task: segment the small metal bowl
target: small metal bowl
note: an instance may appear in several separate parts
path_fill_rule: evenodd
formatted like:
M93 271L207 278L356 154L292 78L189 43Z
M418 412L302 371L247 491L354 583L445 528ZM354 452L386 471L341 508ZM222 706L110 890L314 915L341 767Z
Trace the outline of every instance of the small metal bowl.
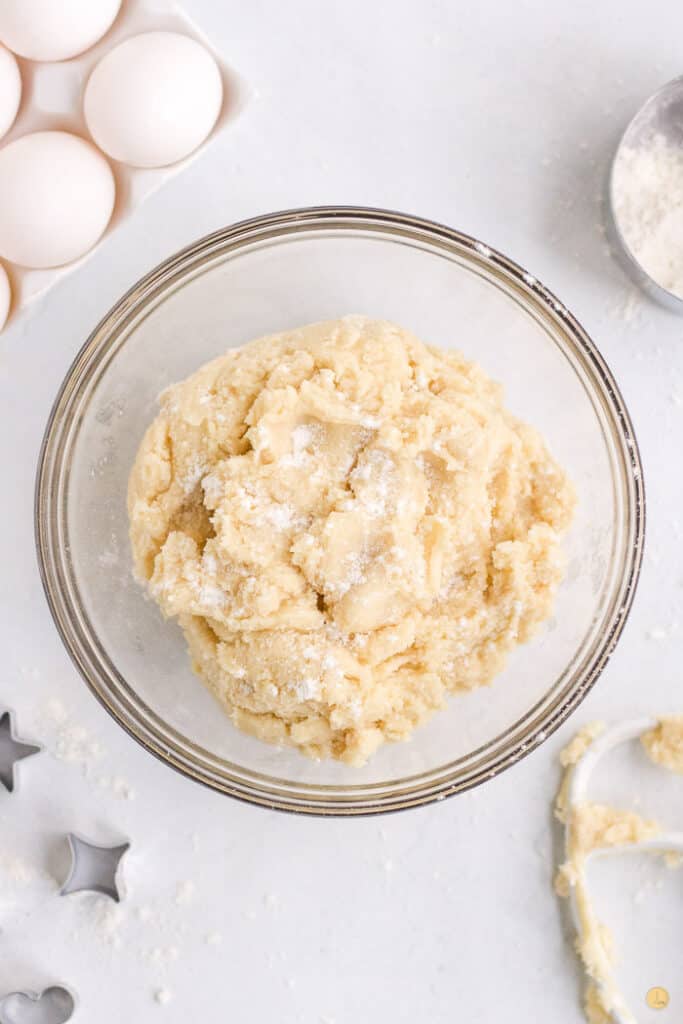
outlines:
M622 135L610 168L608 184L608 236L620 261L629 275L641 289L666 308L683 315L683 298L665 288L647 272L628 245L616 214L615 170L621 155L625 149L646 145L657 135L662 135L683 148L683 75L669 82L652 95L637 112Z

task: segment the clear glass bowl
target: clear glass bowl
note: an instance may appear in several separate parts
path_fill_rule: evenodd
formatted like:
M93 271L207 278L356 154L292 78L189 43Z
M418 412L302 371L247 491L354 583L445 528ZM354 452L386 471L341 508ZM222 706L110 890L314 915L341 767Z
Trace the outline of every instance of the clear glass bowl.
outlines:
M573 711L595 681L614 648L631 604L641 559L644 531L644 499L640 460L629 417L609 369L580 325L536 279L487 246L448 228L397 213L353 208L318 208L273 214L220 230L167 260L125 295L92 333L69 371L55 403L46 432L37 478L36 529L41 572L51 611L67 648L88 686L119 723L151 752L188 776L235 797L272 808L309 813L349 815L395 810L438 800L487 780L531 751ZM491 687L454 699L407 743L386 745L362 768L309 761L293 750L277 750L237 731L191 670L180 629L164 619L131 576L126 508L127 478L142 434L155 414L157 393L226 349L261 335L351 312L395 320L431 343L459 348L505 385L508 406L541 431L576 485L580 506L567 542L569 571L558 595L555 614L533 641L518 650Z

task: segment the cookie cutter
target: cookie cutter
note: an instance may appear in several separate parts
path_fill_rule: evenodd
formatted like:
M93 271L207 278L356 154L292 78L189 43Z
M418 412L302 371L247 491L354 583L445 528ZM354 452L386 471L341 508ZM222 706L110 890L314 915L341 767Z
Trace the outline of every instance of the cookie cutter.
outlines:
M565 851L567 858L571 858L572 822L572 810L586 801L590 779L600 760L617 746L637 739L657 726L659 720L650 716L619 723L609 728L594 740L579 762L573 768L567 794L567 822L565 828ZM598 938L597 949L599 957L599 977L591 977L615 1024L637 1024L636 1018L626 1003L615 982L609 952ZM656 836L643 840L594 849L588 852L584 862L591 858L629 852L642 852L652 854L683 853L683 831L662 831ZM585 879L580 879L581 884L570 885L569 900L572 917L579 938L595 928L596 921L592 905L587 895Z
M93 892L107 897L118 903L123 897L123 889L121 877L121 861L131 845L128 840L114 845L98 844L76 833L69 833L67 837L71 856L71 866L67 877L60 890L60 895L64 896L83 891Z
M7 994L0 999L0 1024L24 1024L26 1020L35 1021L39 1012L41 1015L40 1019L53 1024L64 1024L71 1019L75 1011L77 1003L75 995L68 989L61 985L53 985L38 993L31 991L20 991ZM45 1013L40 1007L44 1003Z
M19 762L42 751L42 746L20 739L17 734L13 711L5 710L0 716L0 782L11 794L16 787L16 767Z

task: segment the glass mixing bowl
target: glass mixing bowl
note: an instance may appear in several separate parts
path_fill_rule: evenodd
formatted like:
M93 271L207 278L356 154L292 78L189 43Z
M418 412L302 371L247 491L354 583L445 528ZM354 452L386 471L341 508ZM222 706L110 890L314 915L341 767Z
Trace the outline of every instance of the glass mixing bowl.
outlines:
M95 329L73 364L55 402L44 439L37 480L36 529L41 574L51 610L66 647L87 684L113 717L148 750L190 777L233 796L268 807L308 813L350 815L396 810L439 800L489 779L539 745L577 706L600 673L618 639L631 604L640 565L644 533L644 495L639 456L628 413L609 370L583 329L545 287L507 258L467 236L437 224L390 212L352 208L317 208L268 215L218 231L167 260L130 290ZM131 574L126 507L127 478L143 432L155 414L157 393L225 350L259 336L351 312L397 321L431 344L457 347L505 385L507 406L540 430L577 487L579 503L575 522L567 538L568 573L558 595L554 616L530 643L520 648L490 687L456 698L406 743L385 745L364 768L309 761L293 750L270 747L237 731L191 670L180 628L166 621Z

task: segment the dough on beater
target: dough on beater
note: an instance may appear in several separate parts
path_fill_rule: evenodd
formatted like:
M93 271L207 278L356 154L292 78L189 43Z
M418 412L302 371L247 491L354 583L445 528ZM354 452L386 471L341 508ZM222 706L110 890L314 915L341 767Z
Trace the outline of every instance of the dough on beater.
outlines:
M646 752L653 762L676 773L683 773L683 715L670 715L662 717L654 728L643 735L642 742Z
M589 894L586 877L587 858L595 850L636 844L662 835L661 825L632 811L619 809L606 804L587 801L570 805L568 796L573 772L593 743L604 732L604 724L597 722L586 725L560 753L560 762L565 770L555 803L555 815L566 827L567 858L557 871L554 882L555 890L560 897L566 899L574 891L577 922L576 949L584 964L589 979L584 996L584 1011L589 1024L606 1024L613 1020L613 1011L625 1003L613 977L614 941L611 932L598 918ZM660 720L658 727L641 738L654 761L672 767L667 759L671 734L664 741L659 730L664 723L671 723L675 733L680 728L682 715ZM679 855L665 853L663 857L668 866L674 868L680 865Z
M141 444L129 483L130 531L136 571L148 584L166 616L177 618L185 634L195 669L240 728L268 742L292 745L310 756L360 764L383 742L405 739L453 694L486 685L503 666L508 652L528 638L549 614L564 564L560 542L575 506L572 487L536 432L505 410L501 388L459 354L425 346L407 331L387 322L351 316L260 339L227 352L160 396L160 411Z

